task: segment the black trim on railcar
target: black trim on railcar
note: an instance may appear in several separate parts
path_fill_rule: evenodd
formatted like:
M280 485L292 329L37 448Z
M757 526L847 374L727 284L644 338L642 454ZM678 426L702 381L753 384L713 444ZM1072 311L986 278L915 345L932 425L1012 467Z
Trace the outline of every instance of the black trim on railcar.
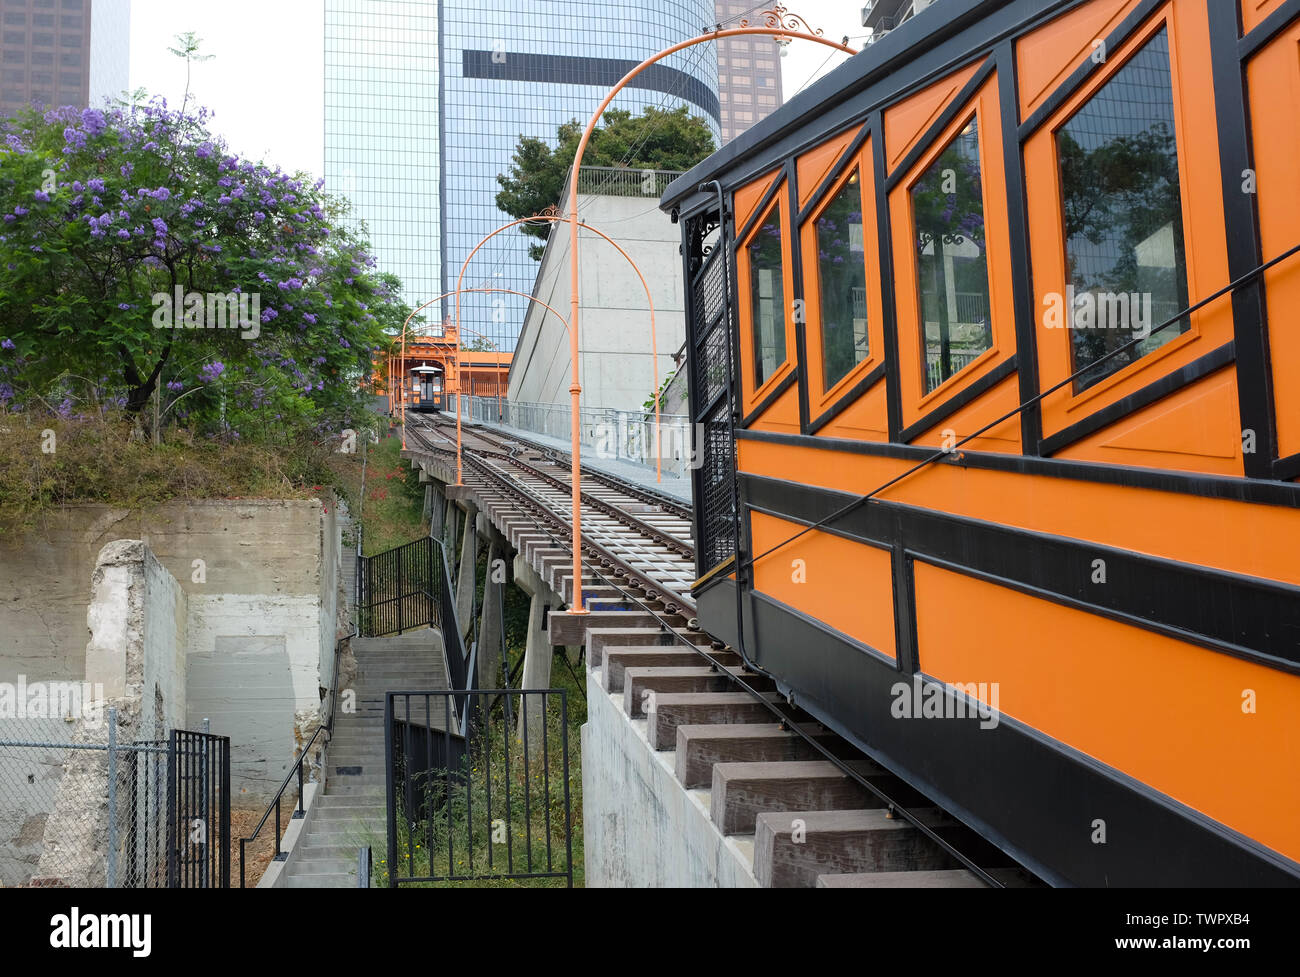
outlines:
M781 693L795 692L797 704L1054 886L1148 887L1154 879L1168 887L1294 887L1300 877L1300 866L1144 784L1004 715L995 728L980 728L978 719L912 722L891 717L894 685L912 677L849 643L839 641L804 615L761 595L744 594L747 634L761 636L757 664L775 676ZM722 623L721 639L734 641L735 584L723 577L698 595L700 615ZM1093 820L1106 821L1106 844L1092 843ZM808 647L818 647L819 655L807 655Z

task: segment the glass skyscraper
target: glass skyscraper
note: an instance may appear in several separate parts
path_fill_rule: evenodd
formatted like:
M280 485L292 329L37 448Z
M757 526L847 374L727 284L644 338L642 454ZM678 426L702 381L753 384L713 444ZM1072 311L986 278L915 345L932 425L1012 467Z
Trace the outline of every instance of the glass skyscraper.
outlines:
M645 57L706 30L717 21L713 0L481 0L326 0L326 177L329 187L346 192L370 228L373 249L382 266L403 278L406 299L415 305L455 287L463 261L480 239L510 219L496 208L497 175L506 172L521 134L554 143L558 125L575 118L584 124L611 86ZM670 109L683 105L707 121L717 140L720 134L716 45L704 44L680 52L646 72L612 104L638 114L647 105ZM538 267L526 251L536 240L513 230L498 236L476 255L466 274L466 286L507 288L530 294ZM512 351L528 301L510 295L472 295L462 299L462 322Z
M415 306L438 295L441 290L439 178L440 140L438 120L440 59L438 3L427 0L326 0L324 14L324 174L327 188L352 202L351 222L367 224L373 254L380 259L379 269L397 274L403 281L406 300Z

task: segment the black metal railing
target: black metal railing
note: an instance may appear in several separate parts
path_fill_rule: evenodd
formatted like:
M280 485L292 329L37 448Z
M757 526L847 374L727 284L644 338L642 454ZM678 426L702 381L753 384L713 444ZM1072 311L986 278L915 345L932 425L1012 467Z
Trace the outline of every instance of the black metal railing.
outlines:
M440 608L444 602L443 580L448 580L445 552L438 541L426 537L376 555L358 558L361 584L361 596L358 603L359 631L364 637L379 637L399 633L419 627L440 627Z
M388 692L385 707L387 854L384 870L388 887L490 879L562 880L572 888L573 866L567 697L561 689Z
M288 857L281 847L283 835L282 823L283 794L288 787L296 778L297 784L297 795L296 806L289 819L298 820L305 817L304 791L305 783L305 764L317 742L323 738L322 748L332 735L337 708L339 670L342 645L358 634L356 630L336 643L333 662L333 676L329 693L329 703L324 721L313 733L301 751L254 830L249 836L239 838L239 888L245 888L247 883L247 845L255 840L274 813L274 841L275 849L271 860L279 863Z
M229 738L201 732L172 730L168 757L168 819L169 835L167 877L169 888L230 888L230 803L231 759Z

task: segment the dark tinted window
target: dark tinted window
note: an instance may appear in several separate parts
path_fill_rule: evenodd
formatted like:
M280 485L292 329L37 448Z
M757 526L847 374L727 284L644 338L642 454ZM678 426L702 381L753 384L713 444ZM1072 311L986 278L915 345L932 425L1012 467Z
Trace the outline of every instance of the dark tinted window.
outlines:
M784 315L782 234L778 210L773 210L752 238L746 250L749 259L751 332L754 350L755 386L760 386L773 375L786 358L786 335Z
M1075 372L1135 339L1141 340L1131 348L1086 371L1074 382L1077 393L1156 349L1190 327L1185 318L1152 335L1150 331L1188 306L1184 238L1167 33L1163 29L1117 72L1056 135L1063 191L1068 289L1059 299L1065 325L1069 325Z
M924 392L929 393L992 347L992 334L989 313L989 288L977 121L973 118L939 157L933 162L911 192L917 239L917 267L925 362Z
M869 355L867 326L866 281L862 199L859 175L856 169L847 182L836 194L817 220L815 229L818 249L818 295L823 366L823 389L829 390Z

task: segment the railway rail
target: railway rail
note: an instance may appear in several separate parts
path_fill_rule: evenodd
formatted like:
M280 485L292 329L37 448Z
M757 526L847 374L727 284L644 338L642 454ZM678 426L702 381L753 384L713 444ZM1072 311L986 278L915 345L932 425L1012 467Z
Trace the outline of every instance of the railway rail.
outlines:
M675 751L675 774L685 790L708 791L710 816L723 834L752 839L752 871L760 885L840 887L1000 887L1042 884L986 840L806 714L782 694L772 678L749 668L738 653L698 630L690 590L695 570L690 509L675 499L609 474L587 470L582 475L584 570L593 584L592 610L640 610L652 624L630 645L589 647L589 666L608 695L620 696L629 717L646 720L649 744L658 751ZM567 454L520 436L474 425L462 428L463 483L485 505L505 503L530 517L559 550L572 557ZM408 420L408 453L430 455L455 468L455 422L434 414Z

